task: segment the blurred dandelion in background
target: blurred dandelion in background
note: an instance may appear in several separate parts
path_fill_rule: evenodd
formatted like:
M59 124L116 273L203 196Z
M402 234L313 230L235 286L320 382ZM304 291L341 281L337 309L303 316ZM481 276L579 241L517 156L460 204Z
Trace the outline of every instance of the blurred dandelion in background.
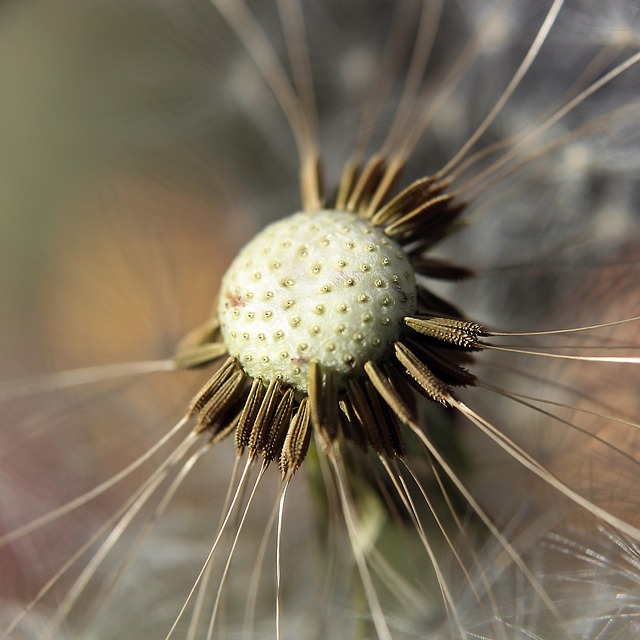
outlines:
M130 2L7 2L0 10L1 176L0 493L0 624L8 638L534 638L619 639L640 632L638 469L638 217L640 6L632 1L318 1L165 0Z

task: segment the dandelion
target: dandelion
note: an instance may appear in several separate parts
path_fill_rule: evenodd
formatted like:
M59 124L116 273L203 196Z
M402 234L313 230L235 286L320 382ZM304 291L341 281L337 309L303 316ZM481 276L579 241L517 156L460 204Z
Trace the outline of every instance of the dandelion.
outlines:
M618 637L633 630L637 561L612 572L612 543L633 559L640 536L637 519L637 309L634 301L637 235L633 230L633 167L637 162L637 17L630 3L551 2L536 8L527 3L393 2L347 8L291 0L251 7L243 1L213 0L209 3L140 10L142 17L200 43L217 35L214 93L198 77L193 95L205 93L217 120L216 142L226 145L215 197L230 207L225 189L245 190L250 206L277 211L278 217L231 257L214 297L209 269L224 233L239 235L246 218L214 216L194 203L195 179L180 200L183 221L161 220L167 192L139 187L135 168L115 177L120 238L134 240L131 269L121 269L123 247L99 221L64 226L64 258L48 277L68 271L77 293L65 299L59 289L42 322L73 353L113 353L112 334L122 335L124 363L68 369L6 382L0 389L6 431L4 572L2 620L7 637L167 637L590 638ZM96 322L84 318L94 294L102 305L104 279L143 308L147 319L133 332L131 315L95 313ZM170 312L206 318L178 340L179 329L157 338L166 320L164 299ZM185 101L193 119L161 115L193 148L199 101ZM247 172L266 139L281 170ZM158 284L158 295L147 308L136 274ZM300 205L290 204L289 190L277 198L283 176L299 185ZM86 270L86 250L77 239L100 238ZM267 197L256 184L266 175L274 180ZM574 563L568 571L555 565L556 552ZM155 212L127 214L135 200ZM82 479L85 491L66 488L77 472ZM624 574L624 605L612 583ZM146 144L123 135L123 149ZM593 575L573 572L587 558ZM184 151L168 145L176 168ZM175 285L172 256L185 282Z

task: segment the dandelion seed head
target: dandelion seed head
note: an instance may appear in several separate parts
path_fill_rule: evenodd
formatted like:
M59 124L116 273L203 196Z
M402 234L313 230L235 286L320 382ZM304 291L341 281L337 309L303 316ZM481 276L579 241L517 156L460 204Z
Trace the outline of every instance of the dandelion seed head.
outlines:
M365 638L626 640L639 634L638 431L637 368L614 360L638 352L637 305L638 101L638 0L366 2L221 0L108 3L85 17L82 3L62 1L56 10L34 0L34 29L15 31L4 84L17 117L6 119L11 144L3 150L12 188L1 198L10 217L0 262L21 267L0 275L4 295L0 394L4 456L2 467L0 636L28 638ZM248 213L259 227L302 203L303 211L271 226L243 248L221 283L219 267L231 262Z
M325 210L297 213L271 225L252 240L238 255L223 279L218 309L223 337L230 354L236 358L248 375L268 382L276 378L306 393L310 362L318 362L325 371L332 371L339 385L360 372L368 360L384 360L392 344L400 337L404 317L416 311L416 287L414 270L401 248L380 229L348 212Z

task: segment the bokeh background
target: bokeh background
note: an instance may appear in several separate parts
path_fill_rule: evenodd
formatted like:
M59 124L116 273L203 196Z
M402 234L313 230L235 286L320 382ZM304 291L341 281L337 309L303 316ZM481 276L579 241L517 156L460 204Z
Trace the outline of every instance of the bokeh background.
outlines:
M0 371L4 382L71 368L170 357L180 337L210 314L221 274L240 246L266 223L299 208L296 150L285 119L245 50L210 3L202 1L6 0L0 7ZM557 328L619 319L637 315L639 142L636 128L638 71L632 70L548 132L549 141L625 104L629 109L593 135L570 144L503 181L472 208L473 223L439 250L479 270L477 279L441 290L480 321L512 328ZM0 522L4 532L78 495L131 462L170 428L203 380L203 372L154 375L47 394L27 394L0 406ZM114 606L118 619L97 613L89 592L62 637L154 637L175 614L177 594L185 596L217 521L234 457L230 441L200 461L155 534L145 545ZM492 12L498 16L475 64L419 146L403 181L437 170L478 125L517 68L547 7L529 2L471 2L446 2L429 73L441 79L454 57ZM362 106L379 73L378 59L396 2L304 2L328 184L332 184L349 154ZM639 48L637 2L568 2L534 68L487 135L487 143L513 135L558 102L604 46L600 73ZM577 436L526 408L486 397L486 411L518 434L554 470L636 522L636 467L611 463L591 437ZM130 493L142 476L135 477L75 513L0 552L0 620L8 622L60 564ZM464 426L459 436L473 487L498 521L514 522L525 550L566 516L566 504ZM291 491L288 508L294 515L285 530L289 571L287 637L326 637L342 618L322 619L312 613L314 590L297 586L320 583L325 559L323 509L312 501L303 476ZM631 419L639 415L636 369L562 365L561 379ZM263 526L272 509L277 482L274 478L255 508L227 599L242 610ZM582 426L609 437L637 459L637 439L630 429L575 413ZM272 632L272 553L265 564L256 635ZM404 78L394 74L370 140L381 141L396 107ZM274 5L251 3L280 56L287 54ZM639 343L635 324L595 337L607 353L622 343ZM38 638L48 612L45 606L16 637ZM531 384L487 367L489 379L531 389ZM398 637L419 635L427 623L419 614L413 628L409 620ZM337 611L349 610L351 594L336 587ZM559 365L540 363L536 373L543 380L557 373ZM336 545L339 559L350 562L348 549ZM66 578L52 599L60 598L72 581ZM239 623L232 613L228 637L234 637ZM537 530L530 523L542 514L547 518Z

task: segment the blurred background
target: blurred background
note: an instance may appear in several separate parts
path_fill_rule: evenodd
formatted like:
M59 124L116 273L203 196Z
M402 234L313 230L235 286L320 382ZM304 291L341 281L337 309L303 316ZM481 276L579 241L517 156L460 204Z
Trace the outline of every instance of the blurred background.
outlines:
M296 149L287 122L248 54L209 1L199 0L57 0L4 0L0 9L0 374L4 382L84 366L169 358L182 335L209 316L217 293L217 283L236 251L264 224L300 208ZM476 320L514 329L559 328L619 319L637 315L638 249L638 71L632 71L549 130L547 140L558 139L590 120L628 105L615 120L500 182L471 205L471 224L438 250L478 269L478 279L440 289ZM0 406L0 523L6 532L86 491L136 458L172 426L205 377L199 371L156 375L51 393L19 396ZM119 601L120 620L92 619L91 590L76 622L60 637L150 637L176 614L176 593L185 595L216 524L233 462L232 442L226 442L198 465L128 579ZM402 184L439 168L473 132L516 70L550 4L473 2L446 2L427 76L440 79L489 14L496 17L472 68L430 128L406 171ZM349 154L364 103L380 74L379 60L396 2L329 2L304 2L328 185L332 185ZM564 99L570 87L583 87L638 48L638 5L632 2L594 2L568 1L548 42L522 86L486 136L486 144L510 137ZM509 424L550 467L637 520L635 466L612 465L590 436L576 442L574 434L514 403L482 398L488 413ZM52 573L140 483L141 475L64 519L0 552L0 619L5 626ZM514 462L462 427L461 445L473 485L498 520L530 522L556 500ZM543 380L555 376L631 419L638 416L637 375L626 370L541 363L536 373ZM323 574L322 542L303 480L292 489L288 508L295 514L286 532L291 558L312 546L299 562L312 581ZM293 578L288 588L290 620L286 637L327 637L333 622L312 618L313 590L297 592ZM252 513L253 526L230 598L243 602L263 525L273 508L276 480ZM410 56L405 50L379 109L369 142L372 149L383 140L400 96ZM575 414L583 427L607 435L637 459L637 437L619 425ZM252 2L253 9L281 58L287 51L273 4ZM616 344L638 343L638 330L632 325L594 339L610 353ZM271 572L267 574L262 616L271 634L273 609ZM19 638L38 638L44 622L35 614ZM487 368L486 375L497 384L513 376ZM397 637L419 637L426 622L403 632ZM347 589L337 592L341 612L352 598ZM595 463L576 464L593 445ZM59 599L72 582L65 578L52 600ZM139 611L148 609L148 624L140 624ZM522 425L539 426L522 435Z

